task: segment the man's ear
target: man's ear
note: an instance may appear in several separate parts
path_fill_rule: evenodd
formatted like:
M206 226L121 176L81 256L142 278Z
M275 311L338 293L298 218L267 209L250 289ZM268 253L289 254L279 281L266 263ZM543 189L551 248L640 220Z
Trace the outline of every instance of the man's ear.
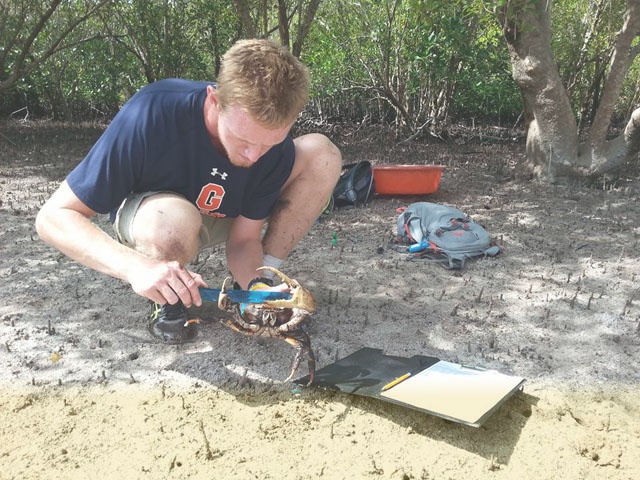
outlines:
M207 97L210 102L218 109L220 108L220 104L217 92L214 86L210 85L209 84L206 88L207 92Z

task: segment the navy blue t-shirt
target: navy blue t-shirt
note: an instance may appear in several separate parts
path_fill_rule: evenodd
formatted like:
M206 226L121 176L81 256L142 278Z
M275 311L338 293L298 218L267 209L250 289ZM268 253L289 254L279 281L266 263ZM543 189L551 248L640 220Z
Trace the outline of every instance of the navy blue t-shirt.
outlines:
M280 144L274 146L249 168L234 166L211 142L205 127L203 109L208 83L177 79L167 79L150 84L142 88L125 104L87 155L67 176L67 182L77 197L98 214L110 212L112 223L118 208L124 199L133 192L168 191L179 193L195 204L202 214L220 217L235 217L242 215L251 219L265 219L275 204L282 186L292 171L295 155L293 141L290 135Z

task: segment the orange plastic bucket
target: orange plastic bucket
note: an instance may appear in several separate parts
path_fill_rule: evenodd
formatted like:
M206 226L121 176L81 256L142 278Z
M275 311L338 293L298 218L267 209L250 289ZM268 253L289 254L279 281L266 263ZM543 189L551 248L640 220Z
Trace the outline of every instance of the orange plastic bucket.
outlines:
M442 172L446 166L438 165L373 165L373 174L376 193L386 195L404 195L427 194L434 193L438 190Z

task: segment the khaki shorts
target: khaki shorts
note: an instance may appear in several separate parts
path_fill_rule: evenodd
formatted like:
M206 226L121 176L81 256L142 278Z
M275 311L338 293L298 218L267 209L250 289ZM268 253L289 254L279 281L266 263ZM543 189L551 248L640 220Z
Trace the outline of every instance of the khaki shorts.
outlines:
M148 197L160 193L171 193L177 195L175 192L161 191L150 192L134 193L128 196L122 203L118 209L113 227L117 238L119 242L131 248L135 248L135 240L132 233L132 226L135 215L142 201ZM219 218L202 215L202 225L199 236L201 248L212 246L223 243L227 240L233 218Z

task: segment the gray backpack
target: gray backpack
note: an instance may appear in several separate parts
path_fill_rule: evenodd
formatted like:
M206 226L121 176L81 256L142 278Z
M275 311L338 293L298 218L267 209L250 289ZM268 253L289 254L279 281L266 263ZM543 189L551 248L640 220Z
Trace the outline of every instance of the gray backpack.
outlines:
M440 260L444 267L450 269L462 269L467 258L482 256L494 256L501 252L500 247L492 244L488 232L479 224L471 220L461 211L455 208L443 205L426 202L418 202L410 205L399 216L397 220L397 233L400 240L404 243L410 244L408 251L419 258L431 258Z

